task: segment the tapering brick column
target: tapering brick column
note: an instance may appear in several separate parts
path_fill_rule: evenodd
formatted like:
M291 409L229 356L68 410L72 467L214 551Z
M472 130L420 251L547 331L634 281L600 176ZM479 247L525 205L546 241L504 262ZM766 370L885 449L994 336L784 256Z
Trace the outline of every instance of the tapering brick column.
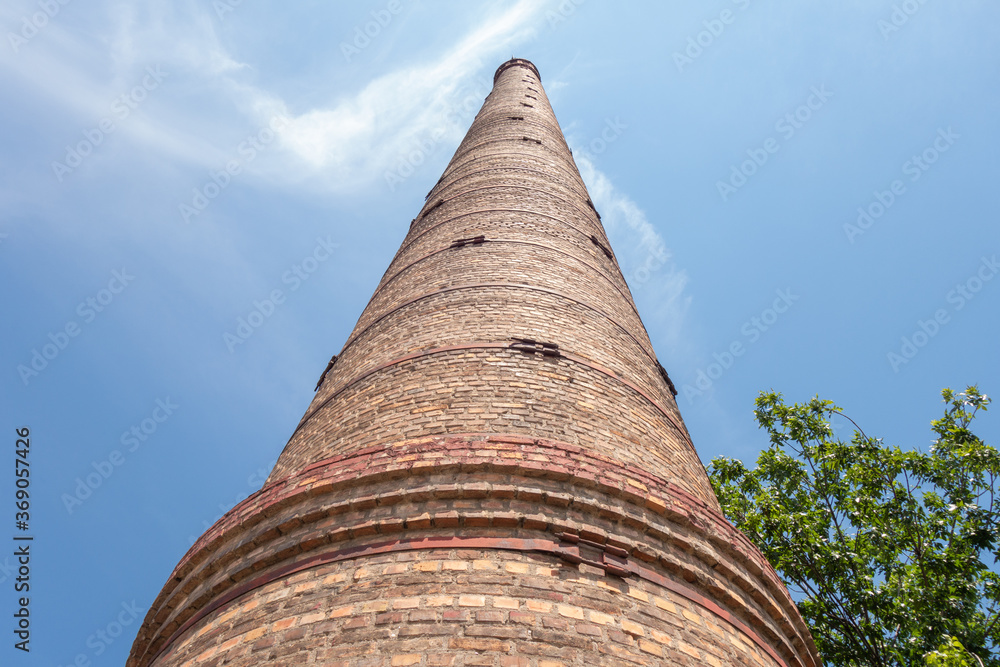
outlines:
M820 665L815 647L784 586L750 542L725 522L678 410L669 378L658 362L600 222L531 62L515 58L499 67L483 108L417 217L347 342L333 363L263 489L234 508L193 545L156 599L133 646L128 666L167 665L474 665L544 667L560 665Z

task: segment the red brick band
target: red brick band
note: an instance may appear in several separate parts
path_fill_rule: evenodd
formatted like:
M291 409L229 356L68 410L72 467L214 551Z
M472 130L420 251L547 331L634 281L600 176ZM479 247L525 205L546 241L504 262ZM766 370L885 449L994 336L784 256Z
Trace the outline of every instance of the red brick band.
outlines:
M407 480L437 472L480 470L559 480L571 479L587 488L593 488L703 533L724 555L721 563L712 555L702 561L724 578L735 573L727 563L741 563L750 568L746 574L777 598L764 604L764 614L783 627L785 615L792 625L769 638L790 655L799 655L792 645L797 637L808 642L808 631L794 612L794 603L772 569L746 537L734 529L716 509L672 483L643 470L593 453L571 444L516 435L465 434L460 436L422 438L418 440L372 447L313 463L291 476L268 485L233 508L195 543L172 573L168 584L154 603L144 626L151 638L159 634L152 628L165 622L166 616L149 626L155 610L169 614L171 609L187 608L181 624L200 611L199 603L181 602L174 595L183 593L212 570L212 562L228 551L223 537L249 530L277 512L298 516L300 503L377 478L382 480L388 475ZM625 566L634 559L652 562L636 544L625 542L595 527L577 523L563 526L554 536L568 546L547 539L551 552L568 562L586 562L573 552L574 541L604 551L600 558L643 579L671 589L671 584L651 570L638 571ZM339 531L339 539L357 539L376 534L367 526L363 532ZM257 577L250 573L247 579L237 576L215 594L228 596L229 585ZM359 557L366 554L339 549L340 559ZM244 532L239 539L251 545L260 537ZM143 644L158 652L162 642L149 640ZM401 542L428 547L429 542L410 539ZM503 453L522 452L523 458L503 457ZM807 651L809 665L817 665L813 652ZM377 501L373 497L361 499L366 507ZM312 562L303 557L295 567ZM200 604L215 604L214 596ZM609 567L604 570L613 575L619 574ZM282 530L280 523L268 531ZM706 607L707 598L697 604ZM679 573L689 582L689 574ZM269 565L280 567L280 560ZM177 633L170 631L171 642Z
M455 351L485 349L511 349L510 343L493 342L495 343L477 343L448 346L415 352L384 363L374 367L356 376L334 390L331 394L312 410L306 413L288 441L290 442L312 417L320 411L333 399L348 388L374 374L398 364L416 359ZM682 439L698 457L697 452L687 432L669 412L669 411L637 385L629 380L620 376L612 370L594 363L582 357L559 350L560 357L594 370L628 387L641 396L662 414L674 428Z
M686 511L681 513L686 521L704 531L702 522L706 521L733 535L730 545L737 548L743 558L754 560L767 577L791 600L778 579L748 538L734 530L722 514L711 508L701 499L677 485L633 465L623 464L568 443L513 434L461 433L387 445L375 445L346 454L340 454L307 465L297 472L269 484L236 505L197 541L182 560L174 574L196 561L195 556L204 554L221 535L241 524L250 527L244 520L279 505L285 505L300 493L316 493L321 479L324 493L339 484L357 484L366 477L386 475L390 469L406 477L429 474L434 471L462 469L469 465L484 466L491 471L553 478L563 480L571 478L642 507L666 511L666 505L654 499L647 489L656 488L686 507L696 508L699 518ZM433 466L415 466L415 459L408 458L405 464L392 463L400 456L410 457L423 452L447 452L448 459L435 458ZM495 457L496 452L523 451L528 448L551 462ZM493 453L489 460L469 449L471 442L487 446ZM599 468L597 472L578 466L584 461ZM641 483L637 489L625 479L633 479Z
M403 540L398 539L328 551L280 567L231 589L198 611L174 632L151 659L150 664L167 650L176 639L210 613L247 593L290 575L312 568L340 561L402 551L448 549L485 549L541 553L555 556L573 562L575 553L554 540L486 537L456 537L428 537ZM783 667L789 666L758 633L694 589L671 580L630 560L623 566L629 573L666 589L702 607L747 636L761 649Z

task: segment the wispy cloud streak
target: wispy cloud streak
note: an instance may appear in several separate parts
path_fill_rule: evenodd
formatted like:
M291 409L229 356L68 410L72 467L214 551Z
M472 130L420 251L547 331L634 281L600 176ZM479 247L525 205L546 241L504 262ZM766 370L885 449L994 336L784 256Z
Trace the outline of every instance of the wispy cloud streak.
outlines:
M576 151L578 167L609 235L621 268L636 300L642 302L640 310L655 328L665 333L667 345L676 342L680 335L684 317L691 302L691 296L685 292L688 280L687 274L672 261L672 254L660 234L647 218L645 212L626 194L622 192L580 151Z

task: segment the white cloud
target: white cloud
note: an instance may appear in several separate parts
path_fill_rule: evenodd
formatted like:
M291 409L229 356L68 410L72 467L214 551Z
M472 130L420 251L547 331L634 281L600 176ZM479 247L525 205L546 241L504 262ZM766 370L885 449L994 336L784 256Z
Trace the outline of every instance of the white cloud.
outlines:
M441 54L435 61L401 68L373 80L360 92L329 107L313 109L297 116L289 113L284 102L275 101L275 105L259 105L290 119L289 125L282 133L282 143L308 166L325 172L332 182L344 187L353 187L360 183L381 182L386 171L395 167L400 159L429 140L454 139L464 130L455 121L462 110L466 110L471 78L482 66L483 60L534 34L531 22L547 5L523 0L505 12L485 19L479 27L461 39L455 47ZM476 88L475 110L479 108L488 90ZM249 91L252 102L255 91Z
M638 308L652 328L665 333L667 344L673 344L679 339L685 315L691 302L691 296L685 293L688 278L686 272L678 268L672 260L672 254L658 231L648 220L643 210L625 194L616 188L607 176L597 169L582 151L576 151L576 162L608 234L622 270L637 302L643 302Z
M330 95L330 101L301 112L299 100L286 97L251 80L255 68L233 56L222 43L212 5L154 0L139 7L113 0L92 11L91 34L71 30L54 21L16 57L0 57L0 67L80 119L67 122L68 127L106 116L112 100L133 85L145 66L158 65L170 73L171 93L146 106L118 132L147 153L159 154L198 169L219 169L242 138L233 128L256 131L277 116L285 120L278 148L246 167L273 183L314 181L327 192L357 191L359 187L384 187L384 174L431 137L436 141L452 142L461 137L465 119L478 109L490 88L470 84L483 65L534 34L534 26L549 3L521 0L512 6L489 9L454 46L427 63L407 63L373 80L358 91ZM476 97L471 113L467 103L470 94Z

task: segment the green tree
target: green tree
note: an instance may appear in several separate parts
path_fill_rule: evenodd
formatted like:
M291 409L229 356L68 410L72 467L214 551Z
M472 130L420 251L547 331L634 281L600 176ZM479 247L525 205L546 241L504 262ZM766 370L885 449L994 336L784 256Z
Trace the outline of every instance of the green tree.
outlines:
M968 652L956 638L948 637L946 643L934 651L928 653L925 657L927 667L980 667L984 664L978 657Z
M1000 605L1000 576L994 571L1000 546L1000 497L997 493L1000 453L974 435L969 427L979 411L986 411L990 399L971 386L963 393L941 392L947 406L943 418L930 422L936 438L928 453L886 445L857 428L848 443L835 438L830 424L835 414L846 417L832 402L816 398L805 404L786 405L779 393L761 393L755 404L756 422L770 434L770 446L760 454L754 471L735 459L715 458L708 473L727 517L759 547L791 590L827 664L849 667L941 666L1000 667L998 613Z

